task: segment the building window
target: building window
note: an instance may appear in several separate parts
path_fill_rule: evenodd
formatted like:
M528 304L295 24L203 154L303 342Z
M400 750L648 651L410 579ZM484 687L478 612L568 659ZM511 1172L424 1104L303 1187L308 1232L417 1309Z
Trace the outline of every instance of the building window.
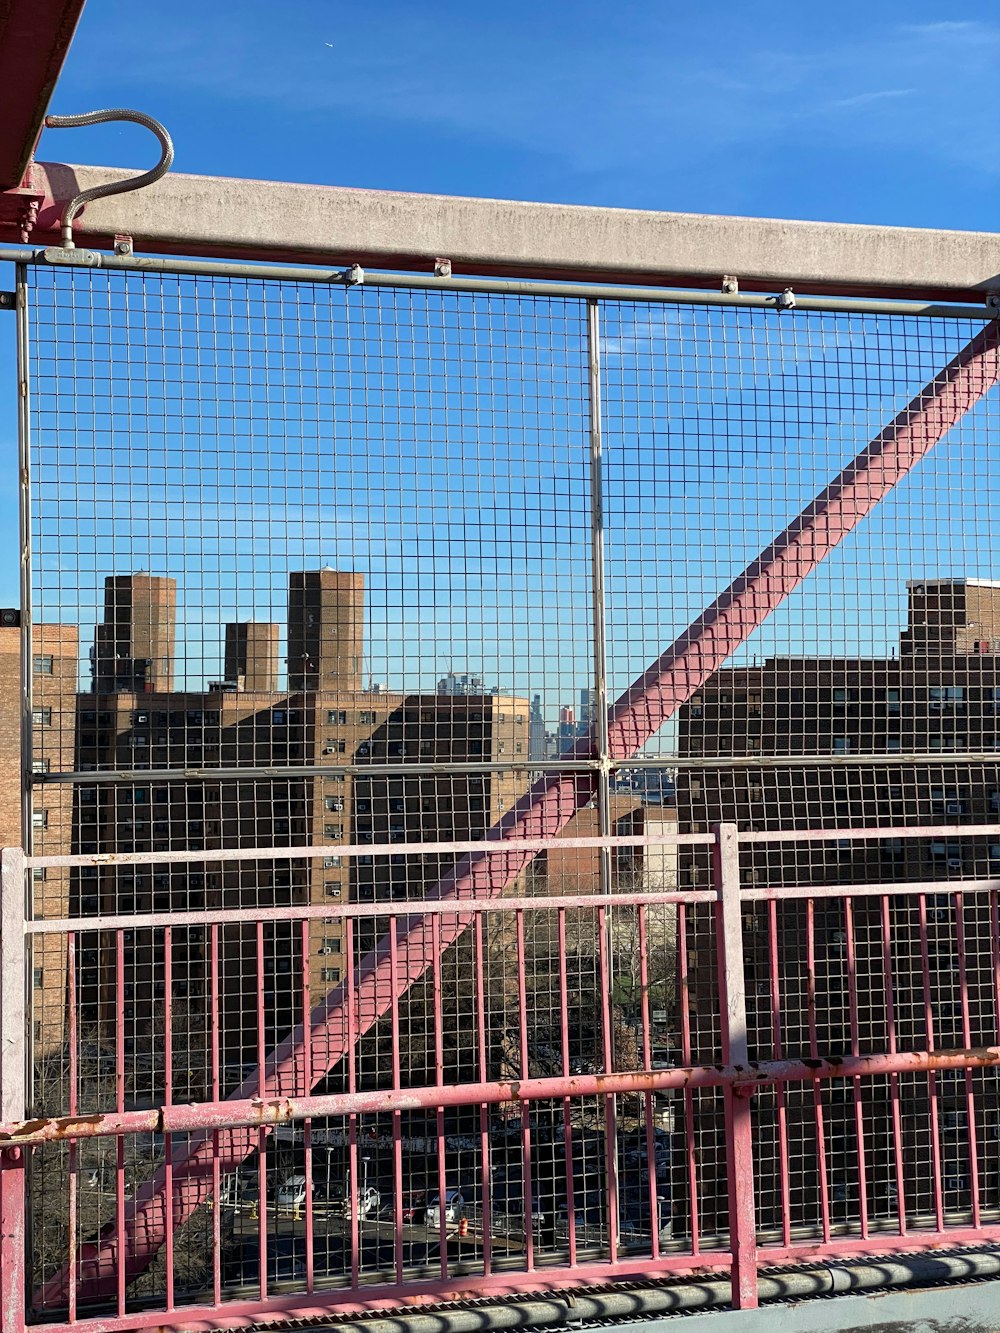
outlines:
M272 713L272 721L274 725L279 726L287 725L287 711L283 709L274 709Z
M324 781L329 784L336 785L345 785L345 775L342 773L328 773L324 775Z
M342 863L342 857L334 855L332 856L327 856L323 858L323 867L326 869L339 867ZM340 831L329 836L340 836L342 832L342 825L334 825L333 828Z
M887 737L885 747L887 752L892 753L901 753L901 739L898 737Z
M46 880L47 876L47 872L45 867L32 867L32 879L37 882Z
M49 726L52 722L52 707L39 707L32 710L32 722L34 726Z
M47 758L33 758L32 763L32 772L37 773L46 773L50 771L51 767L51 761Z
M325 983L335 984L340 982L341 976L341 970L338 968L331 968L327 967L320 969L320 980Z
M904 847L903 840L898 838L884 839L881 844L881 850L882 856L886 859L895 861L903 859L904 853Z
M963 750L967 748L967 736L963 734L944 735L942 732L929 737L929 749L934 750Z
M44 982L43 968L33 968L33 984L35 989L42 989Z
M988 853L991 869L993 869L1000 865L1000 844L991 844L988 849Z
M343 811L344 807L344 797L340 796L334 796L325 798L325 809L332 811Z
M885 695L886 709L889 714L901 714L901 691L897 688L891 688L886 690Z
M346 740L339 738L331 738L329 737L324 740L323 753L328 755L333 754L342 754L346 753Z
M54 657L51 655L35 655L33 659L33 671L38 674L52 675L54 672Z
M46 829L48 826L48 811L44 809L40 810L33 810L32 819L33 828L38 829Z
M833 750L835 754L847 754L851 752L852 748L852 740L848 737L835 737L833 741Z
M325 894L329 897L338 898L342 896L342 889L340 884L334 881L327 881L324 885Z
M847 707L853 700L853 691L846 688L834 688L833 693L833 702L834 708L838 711L846 711Z
M703 696L696 694L691 697L689 704L689 715L693 718L701 718L703 715Z
M340 936L328 936L322 938L320 952L327 955L340 953L342 949L342 940Z
M377 716L374 712L368 711L362 711L359 715L359 724L365 726L374 725L377 720Z
M962 711L965 706L965 688L960 686L931 686L928 692L931 711Z
M336 830L342 826L335 824L324 824L324 837L332 838L340 836L335 830Z
M334 725L347 725L347 715L346 711L340 710L327 710L326 715L327 724Z

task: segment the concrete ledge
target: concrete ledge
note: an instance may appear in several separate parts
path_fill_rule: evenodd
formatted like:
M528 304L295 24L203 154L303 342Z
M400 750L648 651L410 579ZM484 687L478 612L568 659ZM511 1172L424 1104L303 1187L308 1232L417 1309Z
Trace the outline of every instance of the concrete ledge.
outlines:
M450 259L456 272L721 288L723 275L736 275L743 290L772 291L791 284L797 291L861 296L897 294L917 299L983 302L988 291L1000 288L1000 236L996 234L715 216L413 194L175 174L142 191L88 204L77 223L77 244L107 249L116 234L132 235L138 252L366 266L431 272L436 258ZM60 205L82 189L135 174L121 169L34 163L24 186L41 205L28 242L34 246L57 245ZM12 220L0 221L0 240L20 244L20 231Z

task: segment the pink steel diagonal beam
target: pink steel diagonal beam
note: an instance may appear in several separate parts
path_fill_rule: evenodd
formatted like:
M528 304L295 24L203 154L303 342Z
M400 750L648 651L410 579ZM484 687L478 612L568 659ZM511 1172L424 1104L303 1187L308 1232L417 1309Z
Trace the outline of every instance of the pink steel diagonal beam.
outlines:
M1000 379L1000 324L989 322L700 616L609 709L608 732L610 757L622 761L635 753L893 488ZM393 960L388 936L358 965L351 997L343 984L332 991L311 1013L308 1034L301 1024L232 1096L271 1099L293 1096L322 1080L346 1053L348 1029L357 1041L427 972L434 950L452 945L472 919L441 921L436 943L425 917L415 915L398 922ZM116 1228L80 1254L80 1299L113 1296L122 1257L129 1282L149 1266L167 1235L165 1174L162 1168L138 1190L124 1212L124 1256ZM212 1129L212 1107L206 1110L206 1130L173 1156L173 1226L181 1225L212 1193L215 1156L223 1172L233 1172L259 1143L256 1129ZM596 791L596 775L591 771L544 774L489 832L488 840L515 844L518 838L554 837ZM467 854L427 896L455 900L501 895L537 854L514 847ZM37 1293L44 1306L66 1303L70 1271L66 1266ZM564 754L567 763L596 756L593 733Z

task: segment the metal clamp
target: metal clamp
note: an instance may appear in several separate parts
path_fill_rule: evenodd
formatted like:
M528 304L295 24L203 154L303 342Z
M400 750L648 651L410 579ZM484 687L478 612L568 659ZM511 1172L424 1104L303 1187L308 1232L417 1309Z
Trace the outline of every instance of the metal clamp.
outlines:
M795 308L796 303L794 293L792 287L786 287L781 293L773 298L775 307L778 311Z
M156 135L161 145L161 160L149 171L123 181L96 186L82 192L68 202L61 220L62 244L65 249L75 249L73 237L73 221L84 205L97 199L134 191L157 182L170 168L174 159L174 149L171 137L165 127L153 117L141 112L120 108L111 108L78 115L59 116L47 115L43 124L49 128L69 128L93 125L113 121L128 121L142 125Z

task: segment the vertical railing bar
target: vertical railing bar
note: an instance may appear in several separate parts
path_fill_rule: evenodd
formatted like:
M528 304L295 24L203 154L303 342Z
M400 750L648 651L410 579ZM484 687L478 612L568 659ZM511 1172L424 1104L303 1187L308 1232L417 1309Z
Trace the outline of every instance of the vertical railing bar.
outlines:
M880 900L883 947L883 973L886 1008L887 1042L890 1054L896 1054L897 1040L894 993L894 970L892 960L892 940L890 907L888 895L883 895ZM901 1236L906 1235L905 1182L902 1151L902 1121L898 1074L891 1073L889 1079L893 1126L894 1162L898 1229Z
M220 1101L220 1026L222 1019L219 980L219 926L214 922L210 927L209 938L210 958L209 999L210 1049L210 1073L213 1104ZM213 1301L217 1306L221 1301L221 1212L222 1208L221 1189L221 1172L219 1156L219 1130L212 1130L212 1154L213 1198L215 1202L212 1218L213 1270ZM233 1207L239 1206L239 1192L237 1187L232 1193Z
M855 928L853 902L850 896L846 896L844 902L848 981L849 1017L852 1055L860 1055L860 1031L859 1026ZM852 1082L858 1169L859 1206L861 1237L866 1238L869 1232L868 1221L867 1178L864 1142L864 1124L861 1083L860 1077L855 1077Z
M489 1276L492 1270L492 1238L491 1157L489 1126L489 1105L483 1102L479 1107L480 1127L481 1176L480 1187L482 1204L481 1213L481 1240L484 1276ZM476 976L476 1010L478 1073L481 1081L485 1083L489 1075L486 1040L486 1026L485 981L486 959L484 948L482 912L476 912L473 919L474 957Z
M531 1162L532 1139L530 1121L530 1104L522 1100L521 1111L521 1134L526 1270L530 1273L534 1267L534 1245L533 1241L534 1219L533 1176ZM523 909L515 910L516 958L517 970L519 1077L525 1078L529 1077L529 1054L527 1034L527 1005L525 943Z
M569 1033L566 910L560 907L557 911L557 939L559 974L561 1070L563 1078L569 1078L571 1069ZM577 1262L577 1245L575 1221L575 1194L571 1099L567 1095L562 1101L564 1151L566 1172L569 1266L574 1267Z
M772 898L768 903L768 939L773 1053L776 1060L783 1059L783 1045L780 976L777 941L778 935L777 902ZM778 1128L780 1186L782 1205L782 1241L787 1247L791 1242L790 1172L787 1129L787 1108L784 1084L778 1081L774 1088Z
M713 854L713 877L717 893L716 914L722 1053L725 1064L747 1066L749 1058L740 884L739 839L735 824L716 824ZM729 1240L732 1259L732 1303L738 1310L758 1307L754 1164L751 1109L747 1089L736 1089L731 1082L724 1089L728 1199L729 1205Z
M605 1072L612 1072L614 1055L611 996L612 981L609 958L609 933L607 929L606 908L602 905L597 908L598 932L598 986L601 998L600 1006L602 1034L602 1064ZM616 1118L616 1105L614 1096L604 1096L604 1105L607 1193L608 1244L609 1261L613 1265L618 1261L618 1188Z
M936 1074L931 1070L927 1076L928 1083L932 1170L934 1189L934 1203L937 1231L943 1230L943 1201ZM927 1050L931 1053L935 1048L935 1028L933 1014L929 954L926 895L920 893L918 900L922 979Z
M640 1008L642 1028L642 1057L644 1071L652 1070L652 1049L650 1025L648 950L648 934L646 926L646 907L641 903L637 909L640 980ZM648 1092L643 1097L646 1128L646 1145L649 1192L651 1241L651 1254L653 1259L659 1258L659 1208L656 1169L655 1139L653 1126L654 1112L654 1096Z
M125 1108L125 1059L124 978L125 974L124 953L124 931L120 928L115 934L115 999L114 1012L117 1018L115 1025L116 1037L116 1065L115 1074L116 1096L116 1109L121 1113ZM118 1134L116 1142L116 1223L120 1235L125 1206L124 1171L124 1138ZM119 1317L125 1314L126 1264L124 1255L119 1251L117 1273L117 1305Z
M163 931L164 1041L164 1105L171 1106L173 1099L173 1044L172 1021L172 927L166 926ZM165 1268L166 1308L171 1311L174 1306L174 1206L172 1138L169 1132L164 1135L164 1165L165 1181L164 1194L165 1216Z
M678 975L678 990L681 1027L681 1056L683 1065L690 1066L692 1059L692 1050L690 1008L690 989L687 938L687 905L682 902L677 905ZM694 1092L689 1088L684 1088L685 1154L688 1182L688 1193L691 1233L692 1255L699 1254L699 1216L696 1147L694 1123Z
M20 848L3 848L2 853L2 883L0 887L0 1118L8 1124L24 1121L27 1108L27 1068L28 1062L26 945L25 924L27 897L24 851ZM25 1154L20 1146L0 1149L0 1307L11 1333L25 1333L28 1273L26 1259L28 1241Z
M351 1289L356 1291L360 1283L360 1247L357 1114L352 1112L348 1118L348 1184L347 1199L350 1218L349 1225L351 1254L350 1261ZM358 999L356 994L354 949L353 918L345 916L346 963L345 967L346 987L346 1009L348 1064L348 1090L353 1093L357 1090L357 1057Z
M305 1202L306 1292L312 1294L314 1287L314 1222L312 1128L312 1117L306 1117L303 1122L303 1144L305 1187ZM312 1001L310 978L311 959L310 940L310 918L303 918L301 924L300 946L301 962L301 1020L304 1032L308 1032ZM310 1041L306 1040L302 1044L303 1073L302 1094L307 1096L312 1086L312 1049Z
M820 1081L813 1078L812 1083L818 1171L818 1185L823 1241L829 1243L831 1235L824 1116ZM809 1050L812 1058L818 1058L818 1045L816 999L815 916L815 900L810 898L806 900L806 913L807 1013Z
M433 1015L434 1029L435 1086L441 1088L444 1082L443 1057L443 1002L441 966L440 916L434 913L431 917ZM446 1195L445 1115L443 1106L439 1104L436 1109L437 1163L439 1215L440 1269L442 1278L448 1278Z
M258 1130L258 1194L259 1198L258 1221L259 1288L261 1301L266 1300L268 1288L266 1267L268 1251L267 1238L268 1211L267 1206L267 1143L265 1129ZM264 995L265 978L264 961L264 921L257 921L255 933L255 945L257 1016L257 1050L259 1077L259 1096L264 1097L263 1074L266 1045Z
M978 1171L978 1154L972 1069L969 1065L964 1073L972 1218L974 1227L978 1229L981 1224L981 1216ZM964 1050L971 1049L972 1041L967 978L967 958L964 919L964 902L963 893L954 894L954 901L961 1001L961 1015Z
M403 1220L402 1193L403 1189L401 1112L395 1109L392 1114L394 1195L393 1202L395 1280L401 1284L403 1280ZM390 986L392 998L390 1011L391 1035L392 1086L395 1090L401 1088L401 1070L399 1018L398 947L397 917L394 913L389 918L388 928L390 955Z
M76 934L70 931L67 935L67 981L66 988L68 1012L68 1110L70 1117L75 1117L79 1112L78 1095L79 1078L78 1059L78 1031L76 997ZM68 1144L68 1180L67 1184L68 1222L68 1318L71 1323L76 1321L78 1264L77 1247L77 1142L74 1137Z

